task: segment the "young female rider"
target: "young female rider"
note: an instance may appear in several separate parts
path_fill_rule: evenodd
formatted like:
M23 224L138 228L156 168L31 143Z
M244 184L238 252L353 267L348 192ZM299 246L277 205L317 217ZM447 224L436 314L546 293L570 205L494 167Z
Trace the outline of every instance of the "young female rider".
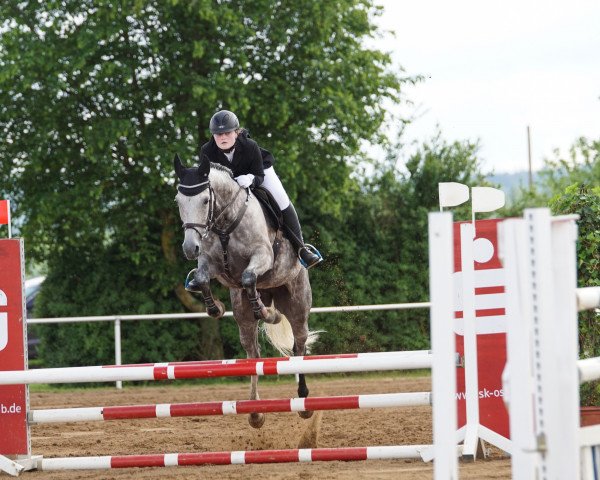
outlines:
M260 148L256 142L248 137L247 131L240 128L239 120L233 112L222 110L212 116L209 126L212 137L209 142L205 143L200 150L200 159L205 155L213 162L226 166L232 170L235 179L240 186L245 188L261 186L269 191L277 203L282 213L284 226L289 233L288 237L296 251L301 262L306 268L311 268L322 261L322 256L310 245L304 243L298 216L279 178L273 169L274 157L268 152Z

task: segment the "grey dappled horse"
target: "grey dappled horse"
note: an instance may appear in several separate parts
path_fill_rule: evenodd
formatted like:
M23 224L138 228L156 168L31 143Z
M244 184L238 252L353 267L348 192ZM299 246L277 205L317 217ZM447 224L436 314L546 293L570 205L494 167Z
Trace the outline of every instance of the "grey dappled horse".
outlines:
M218 319L226 312L223 303L214 297L209 282L214 278L229 289L233 312L239 329L240 341L249 358L259 358L258 323L262 319L264 329L271 344L285 356L305 354L319 333L308 330L308 317L312 302L312 294L307 270L302 267L289 241L268 225L259 202L249 190L241 188L234 179L230 170L203 158L198 167L185 168L176 154L174 164L179 183L176 198L184 230L183 251L187 259L198 261L193 281L199 288L209 315ZM249 424L259 429L264 424L264 413L250 413ZM303 375L299 375L298 392L299 397L307 397L309 392ZM257 388L258 376L252 376L250 399L259 399ZM300 417L309 418L313 412L300 412Z

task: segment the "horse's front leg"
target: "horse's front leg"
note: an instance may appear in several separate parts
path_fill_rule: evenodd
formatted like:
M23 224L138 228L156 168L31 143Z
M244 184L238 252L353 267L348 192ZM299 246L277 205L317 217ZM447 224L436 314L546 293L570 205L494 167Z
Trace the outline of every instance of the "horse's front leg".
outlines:
M204 303L205 304L207 313L212 317L217 318L221 318L225 312L225 307L223 303L214 297L210 287L210 275L209 271L208 260L206 256L202 255L198 259L198 267L194 275L194 283L193 285L194 289L199 289L202 295Z
M235 319L239 329L240 341L242 346L246 352L248 358L260 358L260 346L258 342L258 325L248 307L248 301L242 297L243 293L240 289L230 289L230 295ZM260 428L264 425L265 418L264 414L255 412L249 414L248 420L250 425L255 428ZM258 380L258 375L251 375L250 400L260 400L257 388Z
M264 247L258 247L255 251L247 267L242 274L241 282L250 302L255 320L262 320L268 323L278 323L279 317L270 312L261 300L260 295L257 289L257 283L258 277L272 268L273 258L272 251Z

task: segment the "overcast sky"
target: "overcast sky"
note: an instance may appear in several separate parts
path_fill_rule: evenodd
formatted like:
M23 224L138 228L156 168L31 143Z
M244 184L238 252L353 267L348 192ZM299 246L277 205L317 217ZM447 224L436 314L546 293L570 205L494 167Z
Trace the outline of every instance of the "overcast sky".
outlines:
M388 38L387 49L392 52L394 63L403 67L407 74L424 75L425 81L406 90L407 96L417 104L413 110L420 117L408 128L408 138L422 140L430 138L439 123L444 138L448 140L480 139L484 171L509 172L528 169L527 126L531 127L532 169L538 170L557 147L565 152L578 136L600 139L600 0L533 1L529 0L416 0L375 0L376 4L384 6L385 14L378 22L383 29L395 31L395 39Z

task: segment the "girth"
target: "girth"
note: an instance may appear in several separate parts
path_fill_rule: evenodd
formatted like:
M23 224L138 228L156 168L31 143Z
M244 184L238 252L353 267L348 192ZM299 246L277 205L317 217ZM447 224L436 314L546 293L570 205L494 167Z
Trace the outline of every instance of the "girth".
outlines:
M237 215L233 222L225 229L220 229L215 226L212 227L212 231L218 236L221 244L223 259L224 268L227 275L231 278L231 275L228 258L228 250L227 250L230 238L230 235L233 231L238 226L242 219L248 206L248 197Z

